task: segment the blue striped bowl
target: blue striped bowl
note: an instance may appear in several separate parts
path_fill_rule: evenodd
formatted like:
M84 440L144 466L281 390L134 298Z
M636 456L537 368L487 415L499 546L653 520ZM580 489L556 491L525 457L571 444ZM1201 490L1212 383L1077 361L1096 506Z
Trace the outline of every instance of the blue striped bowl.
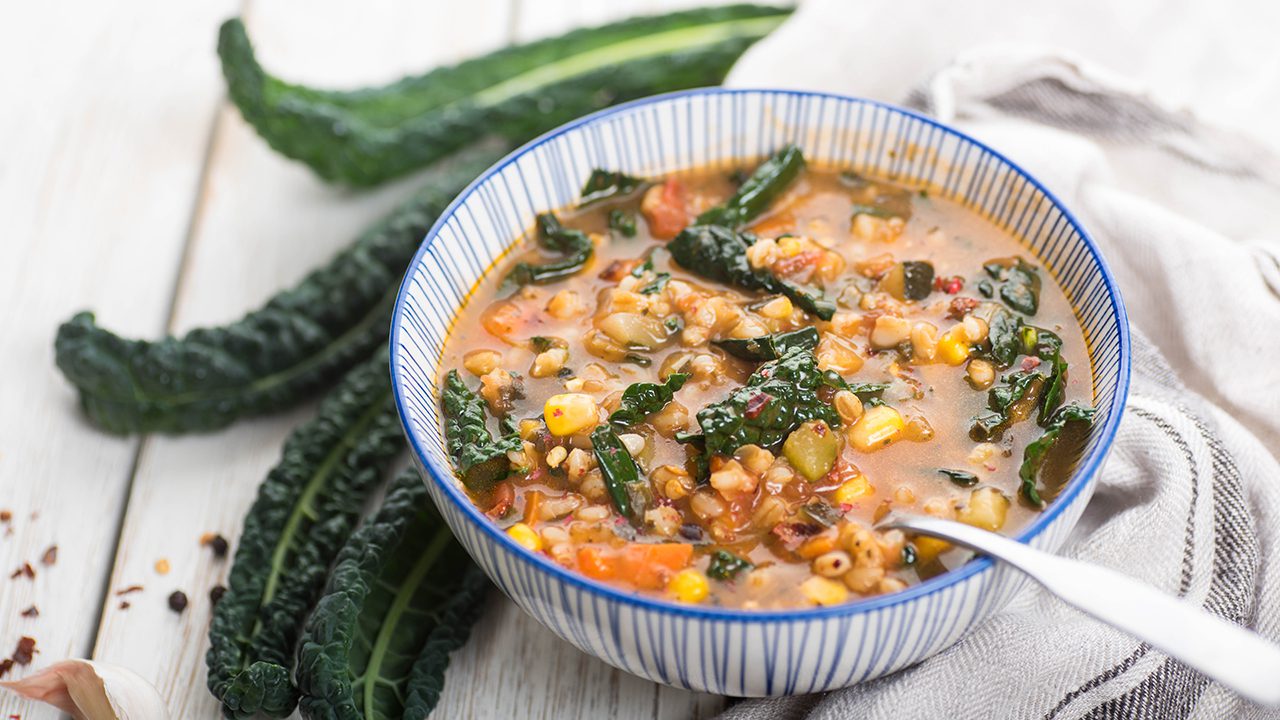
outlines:
M471 504L453 475L444 449L437 397L441 353L449 328L473 285L531 224L535 213L572 204L591 168L601 167L652 176L687 167L731 167L765 155L786 142L796 142L812 160L926 185L931 192L961 202L1019 238L1065 289L1088 338L1098 416L1076 474L1054 502L1016 537L1045 551L1057 549L1075 524L1091 495L1099 465L1112 442L1126 398L1129 374L1128 328L1122 301L1095 244L1072 216L1041 184L996 151L936 121L900 108L851 97L790 91L704 89L649 98L605 110L543 135L489 169L457 198L428 234L403 283L393 318L391 371L401 420L433 497L456 536L497 585L522 608L573 645L627 672L674 686L727 695L762 696L830 690L894 672L943 650L1009 601L1025 583L1018 573L983 558L897 593L839 606L787 611L749 611L679 605L628 593L587 579L515 544Z

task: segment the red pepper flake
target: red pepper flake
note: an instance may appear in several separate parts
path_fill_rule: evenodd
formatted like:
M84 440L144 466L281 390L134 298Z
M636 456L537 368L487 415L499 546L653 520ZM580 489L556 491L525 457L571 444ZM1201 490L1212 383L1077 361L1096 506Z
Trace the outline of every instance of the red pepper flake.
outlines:
M760 392L749 399L745 407L744 412L745 417L749 419L753 419L759 416L773 398L768 393Z
M209 547L215 556L220 559L226 557L229 549L229 543L224 537L217 533L205 533L200 540L201 545Z
M961 320L979 305L979 299L968 297L958 297L951 300L947 315L949 319Z
M34 618L39 617L39 612L38 608L34 604L21 612L21 617Z
M51 566L55 564L57 560L58 550L58 545L51 545L44 552L41 559L41 564L47 566Z
M119 590L115 594L118 596L123 596L137 592L139 592L144 589L142 585L132 585Z
M1023 358L1021 365L1023 371L1029 372L1037 368L1042 363L1039 357L1029 356Z
M0 509L0 522L7 523L11 521L13 516L12 511L7 509Z
M12 656L13 661L20 665L26 665L30 663L36 651L36 639L24 636L20 638L17 647Z
M964 288L964 280L961 276L943 277L940 276L935 279L934 284L935 290L941 291L953 295L958 293Z
M131 607L131 603L126 600L120 601L119 608L121 610L126 610Z
M34 579L35 575L34 569L29 562L25 562L12 572L10 576L11 579L16 579L24 576L30 579Z
M181 613L188 607L188 598L181 590L176 590L167 598L168 605L171 610L177 613Z
M0 678L3 678L12 668L14 664L13 660L9 659L0 660Z

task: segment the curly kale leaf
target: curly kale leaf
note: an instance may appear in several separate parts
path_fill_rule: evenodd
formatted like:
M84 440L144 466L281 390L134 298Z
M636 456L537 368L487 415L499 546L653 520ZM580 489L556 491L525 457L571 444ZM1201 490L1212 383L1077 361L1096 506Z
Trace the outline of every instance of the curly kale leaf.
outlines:
M521 443L518 436L510 435L495 440L486 427L485 402L467 387L456 369L447 374L441 396L444 417L446 444L456 470L467 487L477 492L487 491L496 482L506 475L509 468L507 453L521 449Z
M583 187L578 205L579 209L602 201L615 199L629 195L648 184L647 180L616 171L610 171L597 168L593 170Z
M490 146L469 151L440 171L406 204L360 236L352 245L291 289L279 293L262 308L229 325L193 330L183 337L149 341L123 339L96 325L92 314L80 313L59 328L54 346L57 366L79 392L80 402L90 421L114 433L207 431L220 428L241 417L277 411L294 404L327 385L365 358L386 340L398 283L425 234L445 207L475 174L501 154Z
M721 581L729 581L742 571L751 569L755 566L747 560L724 550L718 550L712 553L706 574L708 577Z
M685 269L712 280L746 289L782 294L808 312L828 321L835 312L835 305L813 290L779 278L767 269L751 268L747 258L747 249L754 240L753 236L737 232L727 227L715 225L694 225L687 228L668 243L667 248L676 262Z
M383 86L347 91L329 91L288 83L263 71L239 18L222 25L217 48L231 96L245 118L275 150L305 163L326 180L368 187L423 166L462 145L491 134L519 142L610 104L669 91L719 84L733 63L751 45L781 23L791 11L777 8L737 5L634 18L510 48Z
M688 378L686 373L673 373L662 383L637 382L630 385L623 392L618 409L611 413L609 420L614 426L624 430L643 421L648 415L662 410L674 397L674 393L682 387Z
M756 361L776 360L793 348L812 350L817 347L819 339L817 330L812 327L806 327L797 330L772 334L754 338L713 340L712 344L724 350L731 355L745 360Z
M387 371L388 355L385 345L374 357L351 372L322 403L315 418L296 429L285 444L280 462L269 472L246 518L225 595L215 607L209 632L208 685L229 718L248 718L258 713L283 718L292 711L298 695L291 680L295 646L304 621L325 580L329 566L357 522L365 501L389 462L404 446Z
M517 264L507 275L505 282L521 286L531 284L548 284L567 278L583 269L593 254L594 247L589 237L581 231L564 227L552 212L537 215L538 237L539 245L547 250L565 255L562 259L539 264L523 262Z
M450 651L462 645L479 613L488 583L453 537L429 499L423 480L411 469L395 480L379 512L342 547L323 594L307 622L298 650L299 709L307 720L397 720L403 717L425 718L438 699Z
M863 382L851 383L845 380L840 374L833 370L823 371L822 378L823 384L837 390L846 390L852 392L864 403L877 404L883 404L882 395L890 386L886 383L877 383Z
M722 204L705 211L696 220L697 225L715 225L735 229L742 227L761 214L793 183L805 166L805 160L799 148L789 143L763 163L742 183L734 194Z
M607 224L609 228L618 232L623 236L628 238L635 237L637 233L637 224L635 214L619 209L615 209L609 212Z
M1045 424L1045 430L1043 434L1024 449L1024 457L1019 470L1020 484L1019 491L1026 501L1037 508L1043 507L1045 503L1037 487L1038 475L1049 453L1058 443L1064 430L1071 425L1087 427L1092 424L1095 409L1072 403L1059 408Z
M793 348L778 360L763 364L749 377L746 385L733 391L726 399L708 406L696 414L702 430L706 450L709 454L730 455L742 445L752 444L771 449L780 445L791 432L806 421L821 419L834 427L839 425L839 418L832 407L821 400L817 391L824 382L813 352L800 348Z
M642 476L636 463L615 431L609 424L600 424L591 434L594 454L608 493L619 513L637 525L643 522L643 516L651 501L651 490L647 480Z
M1019 371L1008 375L988 391L988 409L974 418L969 435L976 442L1000 440L1004 431L1014 424L1029 418L1038 405L1045 381L1045 376L1038 373Z
M999 291L999 295L1006 305L1026 315L1035 315L1038 309L1041 281L1037 268L1029 264L1022 257L1017 257L1011 262L992 262L984 265L984 269L992 279L1002 282Z

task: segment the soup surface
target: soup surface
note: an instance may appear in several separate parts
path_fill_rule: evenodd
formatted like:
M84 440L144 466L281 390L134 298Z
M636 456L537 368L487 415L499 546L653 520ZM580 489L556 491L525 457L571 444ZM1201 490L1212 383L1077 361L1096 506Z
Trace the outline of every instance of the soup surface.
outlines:
M459 318L445 350L442 398L449 452L474 502L521 544L593 579L680 601L743 608L782 608L833 604L894 591L964 562L968 556L940 541L874 528L889 511L931 514L1006 533L1027 523L1064 483L1091 419L1091 389L1084 339L1063 293L1013 239L965 208L912 189L831 168L807 167L799 151L789 146L751 171L693 170L647 180L597 170L576 207L541 216L530 237L481 282Z

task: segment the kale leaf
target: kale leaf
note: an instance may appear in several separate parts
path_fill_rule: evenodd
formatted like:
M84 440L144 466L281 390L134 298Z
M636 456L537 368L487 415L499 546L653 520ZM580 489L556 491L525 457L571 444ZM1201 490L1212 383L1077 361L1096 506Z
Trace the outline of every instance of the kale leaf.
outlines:
M767 269L756 269L749 266L746 251L755 238L718 225L694 225L687 228L668 243L667 248L676 262L686 269L709 279L746 289L782 294L806 311L828 321L835 313L835 304L822 297L820 293L777 277Z
M646 479L642 477L639 468L615 431L607 424L600 424L591 434L594 453L608 493L619 513L637 526L643 522L644 514L651 500L651 489Z
M824 381L813 352L802 348L793 348L779 359L762 364L748 379L746 385L731 392L725 400L707 406L696 414L702 430L706 450L710 454L730 455L741 445L753 444L772 449L782 443L790 432L809 420L822 419L832 427L839 426L839 418L834 409L819 398L817 391Z
M323 593L306 624L298 650L299 709L306 720L397 720L403 717L425 718L438 700L449 652L463 644L480 612L488 584L481 571L473 565L431 503L422 479L411 468L394 481L379 512L342 547Z
M385 346L373 358L350 373L321 404L316 417L296 429L285 444L281 461L269 472L245 521L225 595L215 607L209 632L208 687L230 718L247 718L259 713L279 718L290 714L298 697L292 681L295 646L305 618L324 583L329 565L358 521L360 511L388 463L404 446L387 371L388 355Z
M278 411L295 404L333 382L375 350L386 339L399 281L424 236L440 213L471 178L501 155L501 148L487 147L470 150L437 171L414 197L293 288L279 293L264 306L228 326L196 329L180 338L169 337L155 342L123 339L96 325L91 313L80 313L59 328L54 346L57 366L78 391L82 408L93 423L113 433L206 431L220 428L242 417Z
M321 90L284 81L267 73L258 62L240 19L228 20L220 30L218 50L231 97L244 117L277 152L303 162L326 180L368 187L419 168L478 138L495 135L520 142L609 104L680 89L717 85L743 51L786 19L789 9L736 5L633 18L509 48L382 86L345 91Z
M644 421L648 415L662 410L673 398L675 392L681 388L688 379L688 375L683 373L671 373L663 383L638 382L630 384L624 391L621 398L619 408L610 415L609 422L620 429L625 429Z
M955 484L961 487L972 487L978 483L979 479L974 473L967 471L943 468L939 468L938 472L947 477Z
M1022 257L1017 257L1011 262L991 262L984 265L984 269L992 279L1002 281L999 291L1000 298L1010 307L1026 315L1035 315L1038 309L1041 281L1037 268L1029 264Z
M699 225L713 225L736 229L745 225L765 211L793 183L805 166L805 160L799 148L789 143L764 162L741 184L733 195L721 205L712 208L699 215L694 224Z
M465 485L474 492L485 492L505 476L509 468L507 453L521 449L522 445L518 436L510 435L495 440L486 427L485 402L466 386L455 368L447 374L441 395L447 447L456 469Z
M1028 503L1038 508L1044 507L1045 503L1037 488L1037 478L1050 450L1057 444L1064 429L1071 424L1083 423L1087 426L1092 424L1095 409L1072 403L1059 408L1046 423L1044 433L1024 449L1024 457L1019 470L1020 484L1020 493Z
M865 382L851 383L845 380L840 374L833 370L827 370L822 373L822 384L837 390L846 390L852 392L864 403L883 404L881 396L890 386L886 383L875 383Z
M637 232L637 224L635 215L620 209L615 209L610 211L608 218L608 227L618 232L625 237L631 238L636 236Z
M552 212L537 215L538 237L539 244L544 248L565 255L563 259L540 264L522 262L515 265L506 277L505 282L523 286L530 284L546 284L559 281L582 270L590 259L594 251L594 245L588 236L581 231L563 226Z
M729 581L742 571L751 569L755 566L749 561L725 550L717 550L712 553L706 573L708 577L721 581Z
M595 203L618 198L629 194L648 184L647 180L616 171L609 171L597 168L592 171L582 190L578 207L585 207Z
M1038 405L1046 378L1043 374L1020 371L1008 375L988 391L988 409L974 418L969 435L976 442L986 442L1000 439L1006 429L1015 423L1029 418Z
M776 360L793 347L812 350L817 347L819 338L817 330L812 327L805 327L797 330L772 334L754 338L713 340L712 344L724 350L731 355L745 360L756 361Z

